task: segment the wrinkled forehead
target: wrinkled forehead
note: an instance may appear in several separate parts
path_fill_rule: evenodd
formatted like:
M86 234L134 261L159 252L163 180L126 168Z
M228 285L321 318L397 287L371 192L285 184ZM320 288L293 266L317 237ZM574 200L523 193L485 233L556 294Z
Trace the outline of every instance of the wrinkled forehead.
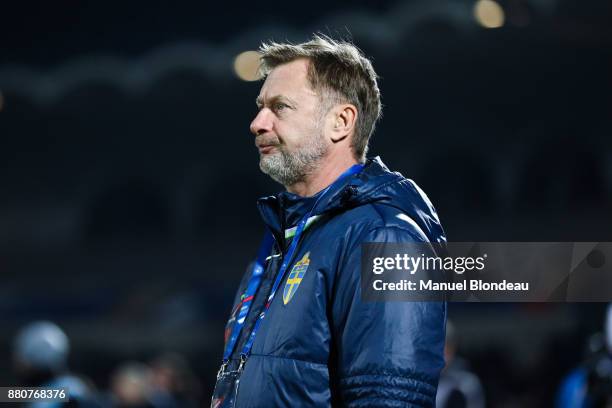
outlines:
M291 97L295 99L303 98L316 97L317 93L312 89L308 77L308 71L309 61L306 59L298 59L278 66L271 70L267 76L262 86L260 93L260 98L269 98L278 95L283 95Z

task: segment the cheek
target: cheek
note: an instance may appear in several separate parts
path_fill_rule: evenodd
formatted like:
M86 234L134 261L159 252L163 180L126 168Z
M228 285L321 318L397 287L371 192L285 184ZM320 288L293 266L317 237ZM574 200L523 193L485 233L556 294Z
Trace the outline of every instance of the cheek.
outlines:
M281 143L290 149L294 148L299 148L308 144L309 139L315 137L319 137L322 130L320 123L313 121L311 117L291 117L293 118L278 119L275 124L274 130Z
M275 131L281 143L289 147L299 146L301 138L302 138L303 130L300 123L298 122L287 120L278 120L275 125Z

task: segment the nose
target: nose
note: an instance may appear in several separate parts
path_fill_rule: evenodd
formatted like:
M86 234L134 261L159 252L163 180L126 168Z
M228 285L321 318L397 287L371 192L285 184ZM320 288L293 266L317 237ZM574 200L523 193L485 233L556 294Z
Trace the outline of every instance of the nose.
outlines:
M262 108L258 113L251 123L250 126L250 131L256 136L268 132L272 130L272 118L271 111L267 108Z

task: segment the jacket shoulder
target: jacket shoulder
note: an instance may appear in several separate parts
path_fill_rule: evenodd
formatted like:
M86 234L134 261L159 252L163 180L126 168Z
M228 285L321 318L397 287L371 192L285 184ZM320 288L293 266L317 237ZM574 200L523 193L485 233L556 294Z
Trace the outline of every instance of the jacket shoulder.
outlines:
M403 241L425 242L429 240L426 235L415 220L398 208L380 203L374 202L351 209L340 215L353 224L358 224L361 235L365 238L376 232L380 234L386 230L390 232L404 236Z

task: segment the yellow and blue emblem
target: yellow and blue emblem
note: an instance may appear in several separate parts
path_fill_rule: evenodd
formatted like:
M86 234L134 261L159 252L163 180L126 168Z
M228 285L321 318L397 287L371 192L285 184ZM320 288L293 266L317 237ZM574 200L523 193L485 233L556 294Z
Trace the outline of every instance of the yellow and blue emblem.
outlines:
M310 261L309 256L310 252L307 252L300 261L295 264L291 270L286 282L283 292L283 301L285 305L291 300L298 288L309 265Z

